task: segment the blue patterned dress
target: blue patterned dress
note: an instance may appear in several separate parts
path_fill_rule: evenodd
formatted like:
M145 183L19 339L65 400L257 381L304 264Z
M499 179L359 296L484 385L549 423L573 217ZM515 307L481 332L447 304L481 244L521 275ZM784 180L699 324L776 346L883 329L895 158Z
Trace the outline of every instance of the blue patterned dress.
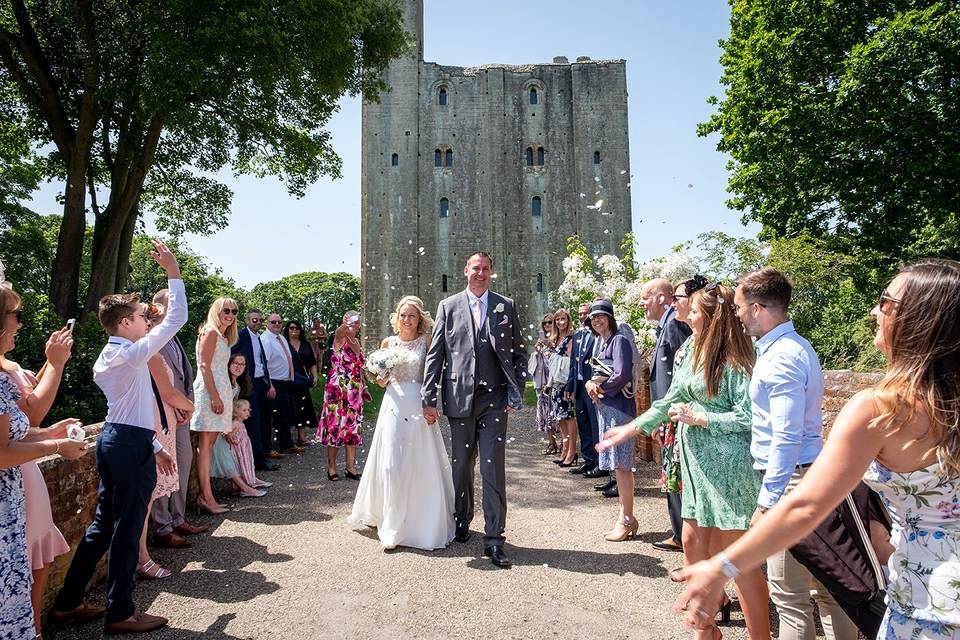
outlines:
M884 640L960 640L960 478L943 476L938 462L924 469L906 473L894 472L874 460L863 480L881 496L893 520L891 540L895 550L888 561L890 576L887 592L888 609L877 638Z
M0 559L0 640L30 640L36 637L30 596L31 576L27 554L25 524L25 500L20 466L0 470ZM23 439L29 428L29 420L17 405L20 395L19 387L5 374L0 374L0 414L9 416L9 442Z

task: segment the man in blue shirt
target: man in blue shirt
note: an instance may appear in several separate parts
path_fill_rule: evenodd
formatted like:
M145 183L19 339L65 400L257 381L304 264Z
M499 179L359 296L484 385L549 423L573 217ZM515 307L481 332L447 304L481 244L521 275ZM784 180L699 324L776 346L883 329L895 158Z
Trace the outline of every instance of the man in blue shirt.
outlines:
M756 337L757 358L750 383L753 423L751 451L755 467L762 479L757 509L753 517L754 523L785 494L797 485L822 449L822 404L824 388L823 375L817 355L808 341L796 332L788 314L792 285L787 277L773 268L767 267L745 275L739 280L734 299L735 310L749 335ZM822 585L817 584L807 569L786 550L767 559L770 596L780 614L780 640L813 640L815 636L811 590L816 589L816 598L827 639L835 640L856 640L858 630Z

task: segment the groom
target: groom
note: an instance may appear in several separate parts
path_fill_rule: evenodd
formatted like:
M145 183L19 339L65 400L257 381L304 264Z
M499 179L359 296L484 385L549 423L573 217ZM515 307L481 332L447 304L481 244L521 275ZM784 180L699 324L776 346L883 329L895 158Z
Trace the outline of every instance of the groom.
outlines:
M477 252L470 256L464 269L468 289L439 302L430 348L426 360L422 392L424 415L430 425L438 419L437 392L441 388L444 415L449 417L452 440L452 467L455 496L455 539L464 544L470 537L469 526L474 514L474 466L479 453L483 487L482 502L485 522L484 553L497 567L509 567L511 562L503 550L506 513L505 456L507 413L522 407L522 390L525 383L527 355L521 337L521 328L513 301L488 290L493 265L490 254Z

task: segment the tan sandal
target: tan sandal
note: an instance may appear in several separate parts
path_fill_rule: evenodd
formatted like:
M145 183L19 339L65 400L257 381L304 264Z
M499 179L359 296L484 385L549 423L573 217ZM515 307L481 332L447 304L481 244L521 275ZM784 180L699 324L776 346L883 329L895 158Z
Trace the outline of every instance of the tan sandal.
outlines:
M619 519L615 527L605 536L605 540L613 542L622 542L635 536L639 528L639 522L634 518L630 524L624 519Z

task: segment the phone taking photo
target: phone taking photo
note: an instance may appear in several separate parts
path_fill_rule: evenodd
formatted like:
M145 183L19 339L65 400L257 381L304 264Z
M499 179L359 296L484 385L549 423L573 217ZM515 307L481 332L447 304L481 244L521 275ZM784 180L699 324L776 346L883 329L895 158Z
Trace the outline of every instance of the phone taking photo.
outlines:
M72 318L67 321L66 326L68 331L72 333L73 332L76 320L75 318Z

